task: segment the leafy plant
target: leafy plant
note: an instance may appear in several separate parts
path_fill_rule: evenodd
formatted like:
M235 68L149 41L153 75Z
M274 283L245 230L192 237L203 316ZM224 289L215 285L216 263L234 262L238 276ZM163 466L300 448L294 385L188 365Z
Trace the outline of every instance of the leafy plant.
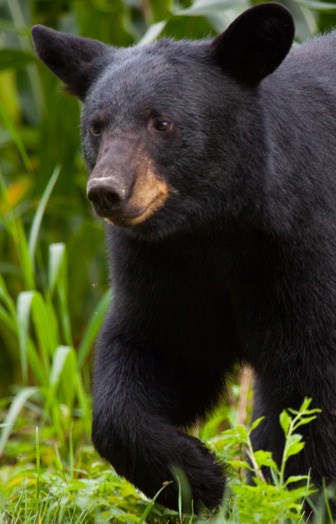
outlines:
M27 454L23 439L16 435L8 445L8 457L15 457L18 453L22 456L15 468L6 466L0 470L0 509L9 522L26 523L37 522L87 523L114 522L161 523L175 522L201 524L209 521L209 513L199 517L180 514L156 506L153 501L149 502L128 483L121 479L94 454L92 447L83 441L75 447L73 439L74 426L67 436L67 444L61 456L56 444L47 437L46 428L36 431L35 462ZM286 463L291 456L302 452L304 445L301 435L297 431L301 426L313 422L320 410L310 408L310 400L306 399L298 410L289 410L282 413L279 420L284 432L285 447L281 464L277 466L269 452L252 450L251 434L264 419L257 419L249 429L240 424L211 440L213 448L220 451L226 464L230 466L231 479L228 483L225 499L220 512L211 519L211 524L253 524L257 522L266 524L306 522L309 516L303 513L303 503L314 491L308 476L285 477ZM322 521L318 514L312 524L326 524L325 514ZM250 474L254 484L247 484L246 471ZM32 428L27 442L31 442L34 432ZM21 415L18 421L19 425L25 422Z
M224 432L221 436L214 439L215 449L220 449L223 460L231 466L232 478L229 485L234 501L231 508L231 500L227 500L225 508L235 522L268 524L282 522L301 522L308 519L308 515L303 516L303 503L315 490L310 481L309 475L285 476L288 461L290 457L299 453L304 449L304 443L302 437L297 430L302 426L313 422L320 410L315 408L310 410L311 399L305 399L299 410L289 409L282 412L279 421L284 433L284 449L281 464L277 465L272 456L271 452L263 450L253 450L251 439L251 433L265 421L263 417L255 420L249 429L240 424ZM252 483L246 482L246 471L251 479ZM219 520L214 521L218 524L223 521Z

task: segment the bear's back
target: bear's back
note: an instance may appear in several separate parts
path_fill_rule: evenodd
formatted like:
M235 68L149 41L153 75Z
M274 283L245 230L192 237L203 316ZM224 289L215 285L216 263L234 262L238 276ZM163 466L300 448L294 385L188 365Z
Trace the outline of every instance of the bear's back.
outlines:
M286 89L291 93L295 90L297 92L303 92L307 90L307 95L310 95L310 89L319 88L331 95L336 94L336 30L326 35L314 37L299 45L294 45L288 55L283 62L275 72L263 81L264 85L272 84L272 89Z

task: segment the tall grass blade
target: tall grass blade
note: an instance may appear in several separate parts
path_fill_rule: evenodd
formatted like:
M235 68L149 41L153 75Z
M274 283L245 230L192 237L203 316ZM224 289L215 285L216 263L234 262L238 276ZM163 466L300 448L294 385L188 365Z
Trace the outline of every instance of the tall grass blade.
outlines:
M328 13L328 12L332 13L336 11L336 3L332 3L323 1L311 0L295 0L293 1L303 7L316 11Z
M53 310L38 291L35 290L32 303L32 316L36 341L36 345L38 349L38 354L40 357L41 367L43 367L44 373L48 376L50 368L50 358L54 353L58 343L57 336L57 331L55 318Z
M0 276L0 299L6 307L12 318L16 318L16 315L15 304L11 296L8 291L6 284L1 274Z
M160 21L162 22L157 22L151 25L146 32L139 42L139 44L143 44L141 45L147 44L155 40L161 34L164 29L166 25L166 21Z
M17 332L16 311L14 302L10 295L8 291L4 279L0 274L0 301L4 306L0 305L0 319L7 327L12 333L16 334Z
M22 377L23 383L27 383L28 375L28 349L29 329L30 317L32 302L34 295L35 291L25 291L18 294L17 305L17 324L19 343L20 358Z
M68 306L67 266L66 249L64 243L56 243L49 246L49 259L48 282L48 288L50 295L53 295L56 291L59 302L59 315L65 341L68 346L73 346L69 313Z
M92 316L83 336L77 352L77 360L79 369L83 366L90 350L97 336L103 321L105 317L111 302L112 292L110 288L103 296L100 301L95 312Z
M51 386L56 388L58 384L64 367L67 359L70 353L71 349L69 346L59 346L56 350L53 360L52 366L50 374L50 378L49 378Z
M60 168L58 165L54 170L45 189L43 193L39 204L37 208L31 228L29 238L28 244L30 257L33 265L33 270L35 267L35 255L37 242L41 224L44 213L49 199L58 178L60 173Z
M3 425L0 438L0 456L3 454L6 444L11 433L14 425L19 414L21 410L29 398L38 392L38 389L35 387L26 387L19 392L14 399L12 403L5 419Z
M48 281L48 290L51 296L53 295L56 285L59 274L60 274L65 255L65 247L64 243L54 243L49 246L49 258Z
M26 383L28 374L28 366L30 366L35 378L41 385L45 385L48 379L50 366L49 359L49 354L53 353L56 343L56 335L54 331L54 315L49 314L42 297L40 293L36 291L25 291L18 294L17 305L17 328L19 341L20 361L21 365L23 382ZM30 336L30 321L33 318L35 331L38 347L35 346Z
M36 506L38 506L40 498L40 465L41 459L40 448L39 429L40 428L36 427L35 436L36 440L36 444L35 448L36 452L36 471L37 475L36 488L36 501L35 499Z
M146 523L146 519L150 512L154 506L156 500L160 494L166 487L166 485L165 485L158 491L154 497L149 503L146 507L143 513L138 521L138 524L144 524Z
M16 242L18 254L19 254L22 272L22 276L24 281L24 287L27 289L35 289L35 276L33 266L33 262L31 258L30 258L27 240L23 225L20 219L14 219L14 229L15 235L14 239Z

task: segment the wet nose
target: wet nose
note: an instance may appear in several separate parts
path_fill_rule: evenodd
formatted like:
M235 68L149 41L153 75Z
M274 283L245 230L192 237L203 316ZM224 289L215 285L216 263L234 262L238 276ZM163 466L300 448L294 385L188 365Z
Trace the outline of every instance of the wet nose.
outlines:
M116 209L127 199L127 190L122 184L118 183L113 179L109 177L100 177L102 178L91 179L88 184L87 191L87 196L93 205L96 212L99 216L106 217L111 216Z

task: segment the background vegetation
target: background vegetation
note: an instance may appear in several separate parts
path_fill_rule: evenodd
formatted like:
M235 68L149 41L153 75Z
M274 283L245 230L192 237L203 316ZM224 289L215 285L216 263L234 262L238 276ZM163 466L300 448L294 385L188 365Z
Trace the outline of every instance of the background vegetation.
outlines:
M94 219L85 196L86 172L81 155L79 129L79 103L62 92L58 81L34 57L30 35L31 25L40 23L65 31L102 40L117 46L125 46L165 36L180 38L200 38L213 35L222 30L243 10L259 1L232 0L0 0L0 367L0 523L25 522L165 522L183 520L181 516L150 504L126 482L120 479L94 454L90 442L90 373L94 340L110 299L106 270L102 223ZM270 457L258 456L254 459L255 473L259 481L254 492L245 487L243 470L249 466L236 458L242 448L249 450L249 432L235 423L248 420L251 393L249 373L245 373L242 383L229 390L229 407L222 407L195 431L228 460L235 458L232 493L216 522L268 522L301 521L300 499L309 489L290 495L286 485L280 482L281 472L274 471L275 486L263 484L260 467L265 462L273 468ZM280 2L289 7L296 19L298 41L336 26L336 4L328 1L288 0ZM306 404L303 408L308 419L313 415ZM299 439L295 436L297 447L291 451L299 452ZM289 432L291 427L284 422L284 431ZM221 435L224 428L232 428Z

